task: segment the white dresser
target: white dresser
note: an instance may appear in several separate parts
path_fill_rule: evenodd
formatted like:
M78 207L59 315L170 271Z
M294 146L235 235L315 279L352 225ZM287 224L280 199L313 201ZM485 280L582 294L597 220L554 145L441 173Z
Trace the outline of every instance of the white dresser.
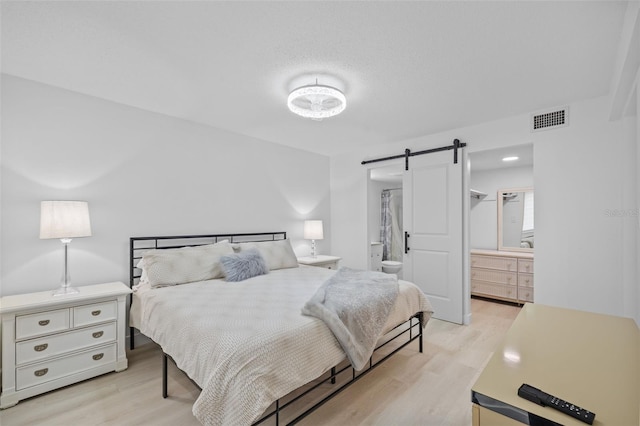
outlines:
M128 367L124 342L125 332L126 298L131 291L126 285L120 282L78 287L79 293L71 295L53 296L51 291L0 297L0 312L2 324L2 392L0 396L0 408L11 407L23 399L102 374L112 371L122 371Z
M516 252L472 249L471 254L471 294L474 295L519 303L534 302L534 277L533 270L534 254L529 252Z

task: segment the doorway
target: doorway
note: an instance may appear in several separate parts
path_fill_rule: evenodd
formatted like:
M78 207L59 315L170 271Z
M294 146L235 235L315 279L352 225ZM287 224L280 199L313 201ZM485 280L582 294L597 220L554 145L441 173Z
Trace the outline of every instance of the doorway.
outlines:
M402 164L396 164L369 170L368 198L368 223L369 255L369 270L382 271L382 261L389 261L402 262L402 256L403 244L402 240L403 226L403 184L402 180L403 168ZM397 275L402 279L402 270L400 269Z
M534 213L533 144L522 144L503 148L469 153L470 171L469 181L470 191L469 217L470 263L470 273L471 296L476 296L496 301L520 304L533 301L535 292L534 285L534 274L535 228Z
M467 252L468 222L464 213L469 207L463 196L466 192L466 154L462 152L461 161L454 161L453 152L442 151L411 157L409 170L405 170L404 161L397 161L382 167L374 167L368 170L368 208L369 256L371 269L376 269L376 252L383 234L379 231L383 223L381 219L383 207L379 207L385 187L380 187L380 180L383 184L393 183L398 189L400 173L402 176L402 277L418 286L429 298L434 308L434 317L459 324L468 323L470 305L468 281ZM379 174L393 175L393 179L380 179ZM393 255L393 249L385 247L386 256Z

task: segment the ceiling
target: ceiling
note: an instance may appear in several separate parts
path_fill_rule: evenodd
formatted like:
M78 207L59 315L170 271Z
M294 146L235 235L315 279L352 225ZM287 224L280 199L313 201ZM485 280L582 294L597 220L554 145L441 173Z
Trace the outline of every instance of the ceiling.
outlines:
M138 1L104 2L2 2L2 72L148 110L220 128L225 130L330 156L379 143L387 143L534 111L608 94L627 2L610 1L488 2L387 1L209 2ZM286 107L287 94L296 86L313 83L317 77L320 84L330 82L344 91L349 105L342 115L318 122L293 115Z
M470 167L471 172L483 171L517 167L533 167L533 144L525 144L490 150L480 151L469 153ZM519 157L514 161L502 161L506 157Z

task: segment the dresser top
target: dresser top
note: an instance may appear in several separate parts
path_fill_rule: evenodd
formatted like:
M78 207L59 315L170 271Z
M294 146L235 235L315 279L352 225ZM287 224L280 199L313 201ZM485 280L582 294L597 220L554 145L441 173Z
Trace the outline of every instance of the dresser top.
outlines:
M341 260L341 258L336 256L324 255L318 255L315 257L308 256L302 257L297 258L298 263L308 265L312 265L330 262L333 262Z
M74 304L99 298L125 295L131 293L131 289L122 282L112 282L100 284L76 287L78 293L67 295L53 296L54 289L47 291L24 294L5 296L0 298L0 314L8 313L27 309L53 307L54 306Z
M521 258L526 259L534 259L534 252L503 251L498 250L478 249L471 249L469 254L476 255L499 256L505 256Z
M541 406L517 396L518 387L525 383L596 413L595 423L602 425L639 425L640 388L637 381L640 376L640 332L633 319L536 304L526 304L523 308L472 388L472 392L492 398L492 409L503 407L510 413L520 411L534 414L565 425L586 425L554 409Z

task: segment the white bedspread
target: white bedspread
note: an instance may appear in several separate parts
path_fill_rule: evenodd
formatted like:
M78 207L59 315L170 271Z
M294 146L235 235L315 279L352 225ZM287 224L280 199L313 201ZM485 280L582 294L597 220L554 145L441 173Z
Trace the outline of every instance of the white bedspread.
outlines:
M249 425L258 419L272 402L314 379L344 359L345 355L332 333L321 320L301 314L301 308L323 282L336 271L311 266L272 271L268 274L237 283L214 280L136 292L134 306L137 317L132 320L142 333L154 340L203 390L193 406L193 413L204 425ZM430 304L421 291L411 283L400 281L400 292L385 328L386 332L420 311L426 312L424 326L432 311Z

